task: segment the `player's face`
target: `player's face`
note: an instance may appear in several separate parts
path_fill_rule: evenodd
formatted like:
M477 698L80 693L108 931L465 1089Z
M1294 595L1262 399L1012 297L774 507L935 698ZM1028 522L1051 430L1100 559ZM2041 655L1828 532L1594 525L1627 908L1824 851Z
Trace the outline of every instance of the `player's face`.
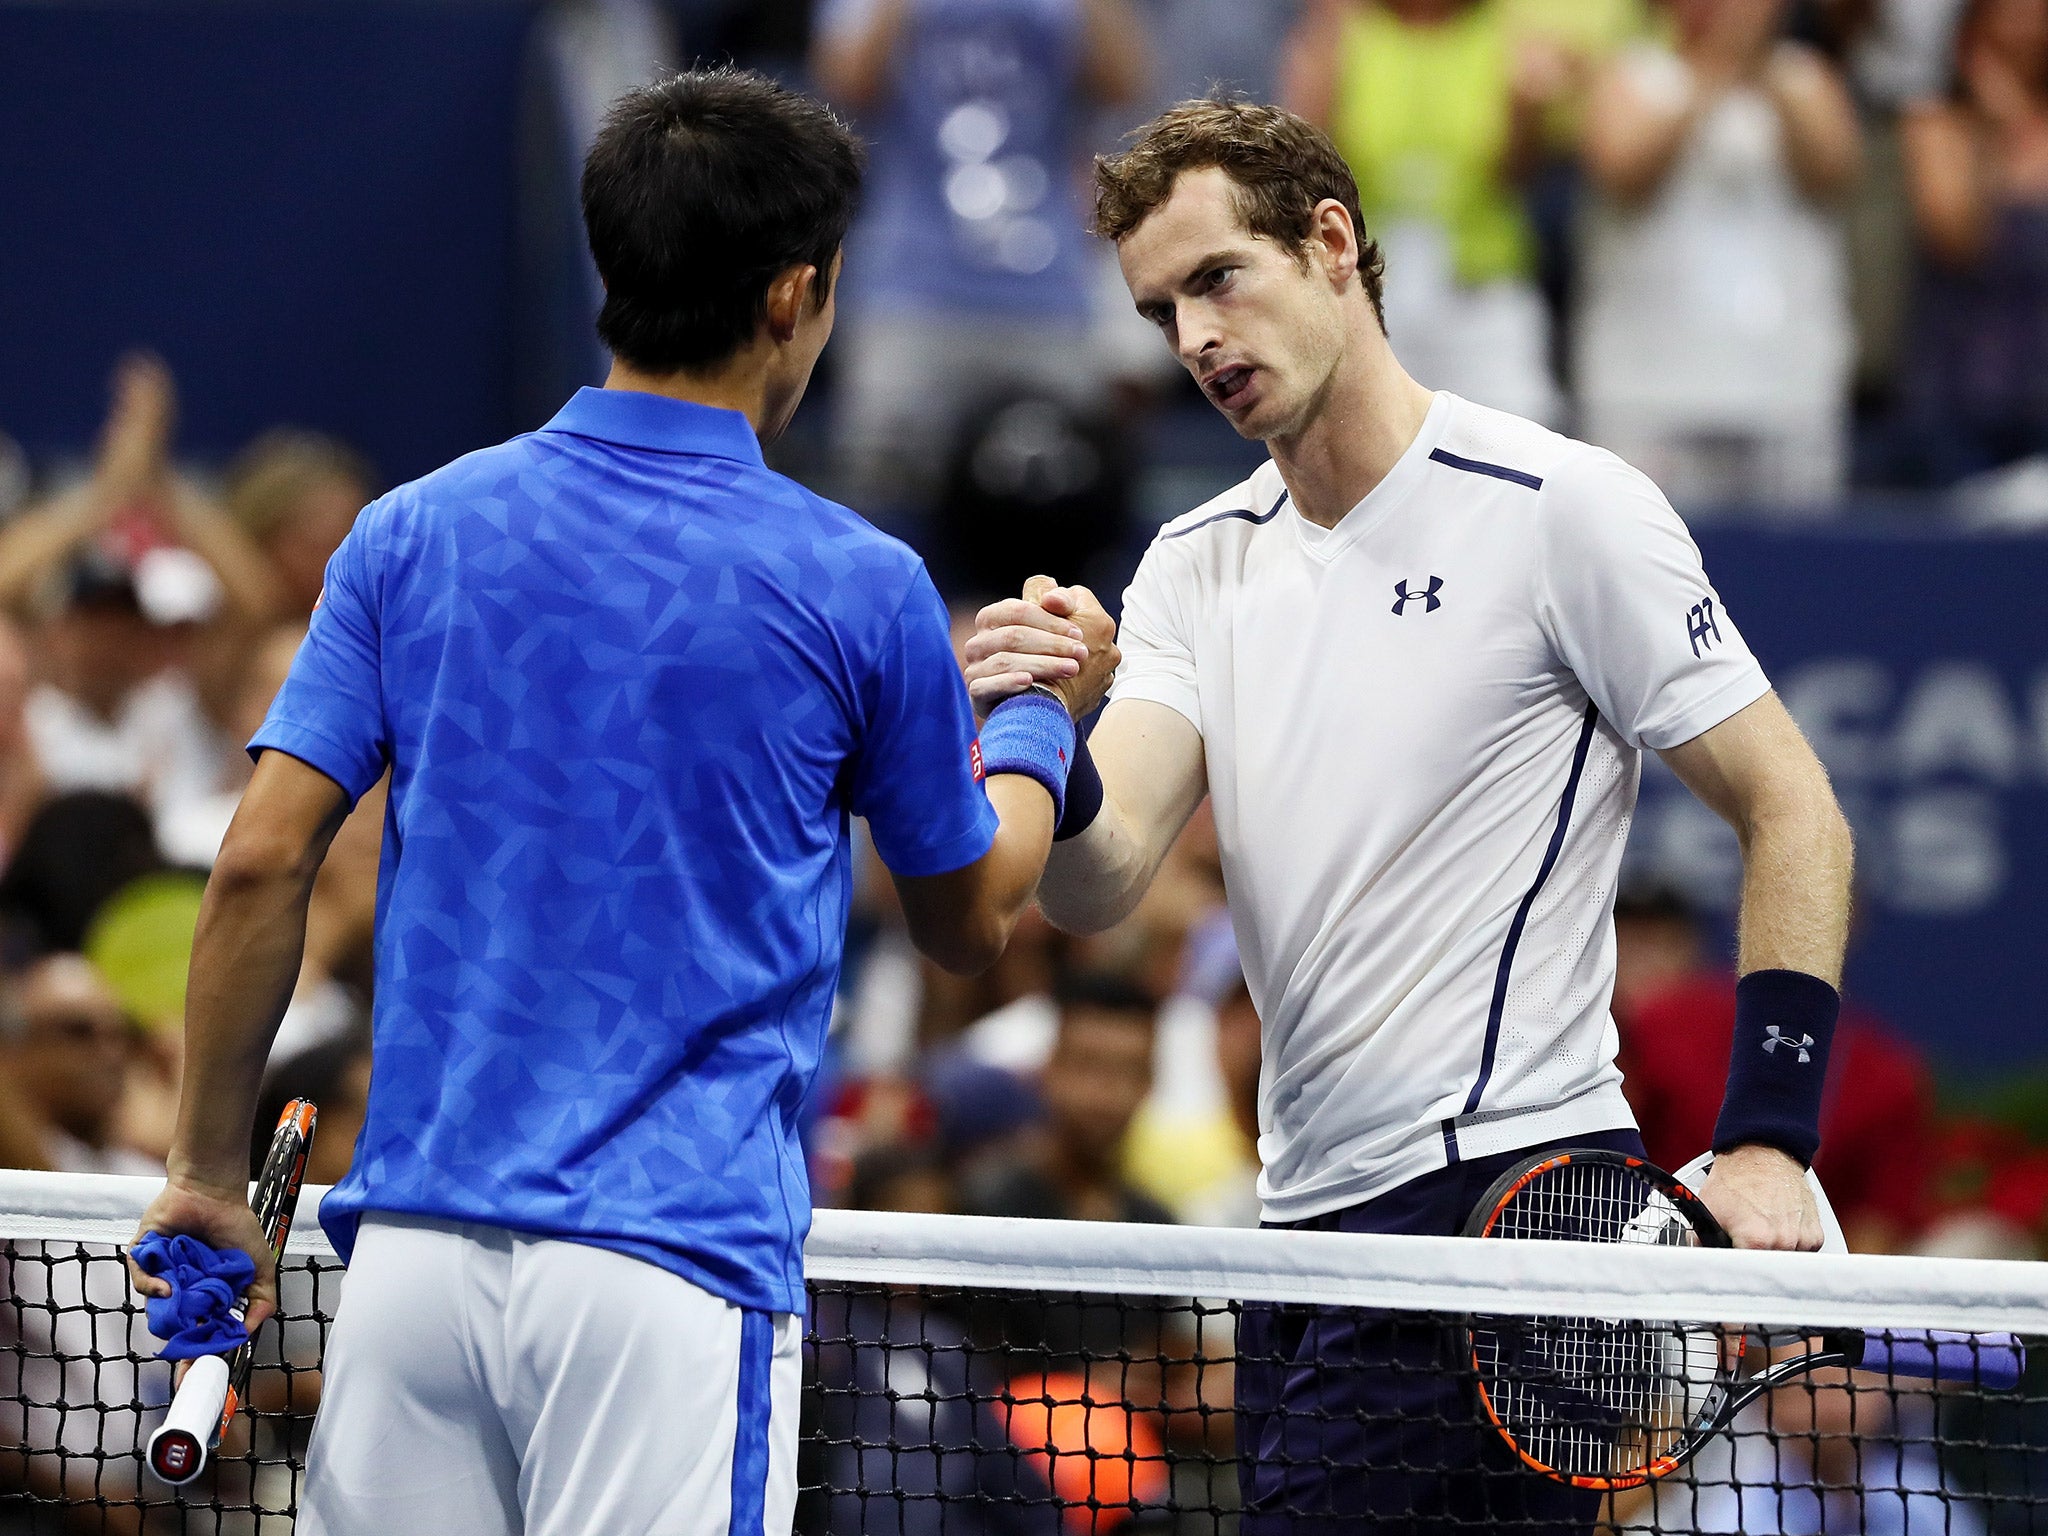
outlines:
M1210 400L1243 437L1267 440L1293 438L1306 427L1330 381L1344 346L1343 288L1314 246L1305 265L1295 254L1246 230L1236 207L1233 184L1223 170L1211 168L1181 174L1169 199L1119 243L1119 261L1139 312L1154 324Z

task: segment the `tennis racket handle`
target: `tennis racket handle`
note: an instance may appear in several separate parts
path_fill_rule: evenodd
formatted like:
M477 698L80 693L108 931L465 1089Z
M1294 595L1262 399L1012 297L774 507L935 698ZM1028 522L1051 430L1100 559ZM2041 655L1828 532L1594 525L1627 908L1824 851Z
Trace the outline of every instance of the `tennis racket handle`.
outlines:
M226 1355L206 1355L195 1358L175 1394L165 1418L150 1439L147 1459L152 1472L167 1485L182 1486L203 1471L220 1424L230 1386L230 1366Z
M1845 1351L1859 1369L1895 1376L1975 1386L1989 1390L2011 1390L2017 1387L2025 1367L2024 1345L2011 1333L1970 1333L1935 1330L1889 1330L1851 1335Z

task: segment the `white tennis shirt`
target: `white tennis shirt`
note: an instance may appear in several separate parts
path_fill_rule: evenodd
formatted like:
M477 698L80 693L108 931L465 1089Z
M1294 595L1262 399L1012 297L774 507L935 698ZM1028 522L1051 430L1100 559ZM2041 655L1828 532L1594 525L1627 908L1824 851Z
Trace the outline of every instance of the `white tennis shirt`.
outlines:
M1612 899L1645 749L1679 746L1753 702L1770 686L1706 578L1696 546L1656 486L1610 453L1439 392L1415 441L1378 486L1331 531L1298 515L1275 466L1161 529L1126 595L1114 699L1149 699L1180 712L1201 732L1231 908L1249 990L1265 1024L1260 1106L1261 1195L1267 1220L1298 1220L1364 1201L1447 1163L1633 1123L1614 1062Z

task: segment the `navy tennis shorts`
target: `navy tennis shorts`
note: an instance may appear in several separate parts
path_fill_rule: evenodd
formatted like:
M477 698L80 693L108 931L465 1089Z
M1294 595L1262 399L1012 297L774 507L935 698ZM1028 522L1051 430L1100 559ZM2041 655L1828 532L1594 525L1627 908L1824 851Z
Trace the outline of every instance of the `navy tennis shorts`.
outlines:
M1602 1495L1564 1486L1523 1468L1478 1404L1460 1327L1427 1317L1377 1311L1246 1302L1237 1335L1236 1420L1243 1536L1364 1536L1364 1532L1464 1536L1481 1525L1530 1536L1582 1536L1593 1528ZM1593 1133L1448 1166L1355 1207L1280 1226L1297 1230L1458 1235L1479 1199L1506 1169L1537 1150L1588 1146L1643 1156L1639 1134L1630 1130Z

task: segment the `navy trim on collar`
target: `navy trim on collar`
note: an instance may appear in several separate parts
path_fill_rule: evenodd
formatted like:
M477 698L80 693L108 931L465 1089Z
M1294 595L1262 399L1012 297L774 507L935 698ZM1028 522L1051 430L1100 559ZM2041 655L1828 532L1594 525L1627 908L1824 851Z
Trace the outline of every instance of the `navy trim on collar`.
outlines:
M542 429L650 451L725 458L757 466L765 465L761 447L750 423L738 412L641 392L583 386Z

